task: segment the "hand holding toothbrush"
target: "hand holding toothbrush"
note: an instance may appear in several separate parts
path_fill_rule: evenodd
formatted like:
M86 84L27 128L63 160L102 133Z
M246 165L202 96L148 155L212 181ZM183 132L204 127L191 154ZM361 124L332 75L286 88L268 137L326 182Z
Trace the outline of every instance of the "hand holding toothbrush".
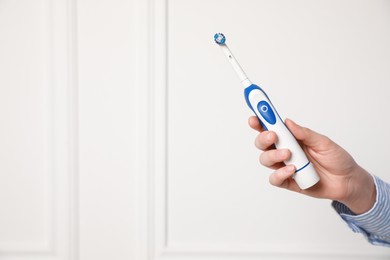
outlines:
M324 198L338 201L344 204L356 214L360 214L366 212L371 209L375 202L376 198L376 191L374 182L372 177L368 172L358 165L349 153L326 136L322 135L304 127L302 127L290 120L286 120L285 124L300 143L306 155L314 166L321 179L318 184L310 188L304 190L300 189L296 183L291 177L294 173L295 167L291 165L286 165L282 162L287 160L291 154L289 150L283 149L276 149L274 145L278 138L277 133L270 131L264 131L257 118L254 116L249 118L249 126L260 132L257 137L255 143L256 147L263 151L260 157L260 163L269 168L276 170L270 175L269 180L272 185L283 188L317 198Z

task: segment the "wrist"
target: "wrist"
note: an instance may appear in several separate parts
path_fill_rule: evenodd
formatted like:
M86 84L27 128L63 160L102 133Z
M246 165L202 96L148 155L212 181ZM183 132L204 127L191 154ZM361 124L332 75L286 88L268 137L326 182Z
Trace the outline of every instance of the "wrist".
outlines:
M352 176L349 181L348 190L349 188L350 193L345 201L340 201L344 204L353 212L358 215L368 212L374 205L376 201L376 186L373 178L367 171L362 168L358 166L356 170Z

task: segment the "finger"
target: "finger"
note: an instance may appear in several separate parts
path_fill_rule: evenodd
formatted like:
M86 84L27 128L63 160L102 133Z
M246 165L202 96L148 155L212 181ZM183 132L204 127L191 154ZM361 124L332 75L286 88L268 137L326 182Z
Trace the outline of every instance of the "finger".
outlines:
M264 151L268 149L273 145L274 145L277 140L277 136L274 132L270 131L263 131L256 137L255 142L255 146L259 149Z
M268 167L267 168L275 170L277 170L286 166L283 162L279 162L281 163L277 163Z
M248 123L251 128L260 132L264 131L264 130L260 123L258 118L256 116L252 116L248 119Z
M284 161L288 160L291 156L291 152L287 149L274 149L262 153L260 156L260 163L265 166L268 167L270 167L276 164L281 163Z
M329 138L318 133L308 128L300 126L290 119L286 119L285 123L297 140L301 141L304 145L308 146L313 148L320 147L324 144L328 144Z
M272 174L270 175L269 180L270 184L271 184L278 187L284 188L288 188L292 185L292 181L293 182L291 178L292 176L295 172L295 166L293 165L288 165L286 166L281 168L277 170Z

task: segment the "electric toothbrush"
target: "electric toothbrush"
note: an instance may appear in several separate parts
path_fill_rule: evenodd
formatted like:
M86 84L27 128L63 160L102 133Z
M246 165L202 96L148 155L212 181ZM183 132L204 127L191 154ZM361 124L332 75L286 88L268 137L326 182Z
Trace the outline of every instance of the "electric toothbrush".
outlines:
M213 36L215 41L220 47L228 59L239 78L241 83L245 88L244 93L247 104L256 115L265 130L274 131L279 138L275 144L278 149L284 148L291 150L291 156L289 160L285 161L286 165L291 164L295 165L296 171L292 177L301 189L306 189L311 187L317 183L320 179L312 164L308 159L304 152L295 138L286 126L274 107L267 95L260 87L251 82L241 67L226 44L226 38L222 33L218 33Z

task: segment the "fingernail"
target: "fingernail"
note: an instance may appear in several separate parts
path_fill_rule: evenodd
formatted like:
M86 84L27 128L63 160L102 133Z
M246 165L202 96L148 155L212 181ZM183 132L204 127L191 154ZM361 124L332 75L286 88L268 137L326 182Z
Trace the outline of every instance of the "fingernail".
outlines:
M286 172L290 173L295 172L295 166L293 165L289 165L287 166L286 167Z
M272 135L273 134L269 133L267 135L267 140L270 141L272 140Z
M278 153L279 157L282 157L283 158L287 155L288 151L287 149L281 149L277 151L279 152Z

